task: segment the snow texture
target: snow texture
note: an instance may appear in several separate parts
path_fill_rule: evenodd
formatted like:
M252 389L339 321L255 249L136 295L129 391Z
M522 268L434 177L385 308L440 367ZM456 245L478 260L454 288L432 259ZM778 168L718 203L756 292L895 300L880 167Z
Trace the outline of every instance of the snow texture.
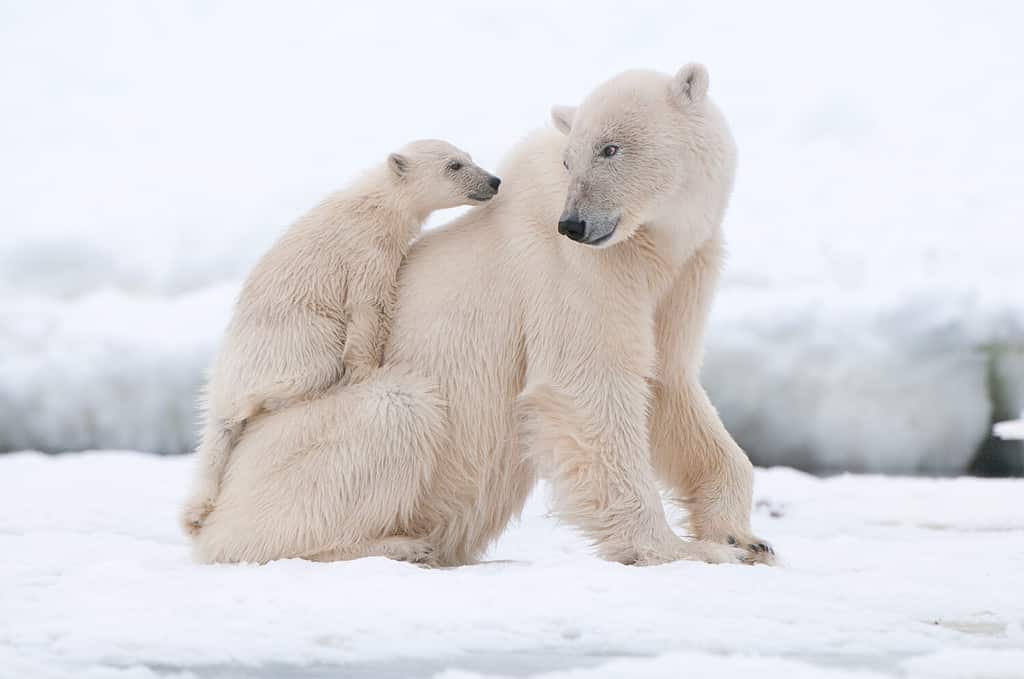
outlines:
M992 423L1024 410L1024 194L1022 186L1024 45L1018 37L1024 9L1019 3L747 3L739 7L709 3L410 3L399 12L383 4L257 3L234 0L218 3L3 3L0 14L0 88L8 105L0 132L0 210L5 238L0 239L0 450L128 447L169 453L188 450L194 441L193 402L242 276L282 228L326 194L409 138L447 137L489 168L528 130L546 124L550 105L576 102L598 82L622 69L642 66L671 71L694 59L710 66L713 94L730 119L740 150L739 177L726 225L730 257L710 325L705 381L726 422L757 462L810 468L939 473L962 472L989 439ZM1008 443L1000 455L1023 470L1021 445Z
M0 676L52 678L251 677L432 677L447 679L511 677L577 678L762 676L785 677L1019 678L1024 661L1024 514L1020 504L1024 480L926 479L844 475L824 480L783 468L756 471L754 530L772 540L785 562L779 568L678 563L644 569L599 561L579 537L547 515L544 487L530 499L522 517L493 548L484 564L456 569L428 570L382 559L320 564L291 559L265 565L193 565L174 521L191 460L124 452L94 452L53 456L23 452L0 457Z

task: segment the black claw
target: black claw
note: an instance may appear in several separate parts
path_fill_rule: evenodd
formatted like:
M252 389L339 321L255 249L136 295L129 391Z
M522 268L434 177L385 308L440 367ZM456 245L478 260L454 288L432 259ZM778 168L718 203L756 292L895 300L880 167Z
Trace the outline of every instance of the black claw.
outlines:
M758 543L758 546L761 552L762 551L766 552L769 550L768 546L764 543Z
M754 544L749 544L748 547L751 551L756 551L754 552L760 551L758 545Z
M733 545L735 545L737 541L736 540L733 536L728 536L727 539L728 544Z

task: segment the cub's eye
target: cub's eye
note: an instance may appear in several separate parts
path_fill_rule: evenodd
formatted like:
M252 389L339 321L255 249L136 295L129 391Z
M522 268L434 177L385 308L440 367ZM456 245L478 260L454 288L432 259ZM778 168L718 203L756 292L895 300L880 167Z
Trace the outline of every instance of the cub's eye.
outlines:
M566 170L570 169L568 167L567 161L563 160L563 165Z
M611 157L617 154L619 150L619 147L615 145L610 144L603 147L600 153L601 156L606 157Z
M458 171L462 169L463 165L462 162L454 161L448 164L448 169L451 171Z

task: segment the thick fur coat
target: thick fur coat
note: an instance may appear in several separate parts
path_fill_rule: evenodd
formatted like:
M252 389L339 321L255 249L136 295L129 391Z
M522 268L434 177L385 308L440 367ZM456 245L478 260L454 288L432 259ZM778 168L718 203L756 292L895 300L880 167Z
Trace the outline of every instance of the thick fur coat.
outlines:
M409 144L347 188L334 193L292 225L256 265L243 286L205 392L205 421L197 454L197 474L181 516L182 527L189 535L198 531L215 504L228 458L247 422L257 415L317 396L335 384L360 382L380 366L396 292L398 271L412 241L431 211L454 206L481 203L495 196L500 180L474 164L466 153L441 140L420 140Z
M287 557L339 559L381 555L438 565L459 565L476 561L522 507L539 476L551 480L555 512L591 539L601 557L631 564L654 564L683 558L714 562L771 561L771 548L750 533L751 464L723 427L698 381L704 326L722 262L722 222L733 181L736 151L725 120L706 95L708 80L704 67L689 64L673 77L645 71L626 72L600 86L576 109L555 108L556 130L538 131L518 146L504 162L502 196L417 241L400 273L399 295L383 367L360 384L335 387L316 399L253 418L235 450L216 505L195 541L196 557L205 562L272 560ZM677 536L665 519L658 483L671 490L688 507L690 541Z

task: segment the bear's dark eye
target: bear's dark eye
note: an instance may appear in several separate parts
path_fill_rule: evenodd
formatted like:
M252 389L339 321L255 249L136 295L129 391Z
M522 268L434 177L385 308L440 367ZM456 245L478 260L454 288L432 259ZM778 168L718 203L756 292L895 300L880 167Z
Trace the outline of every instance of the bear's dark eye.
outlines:
M462 162L454 161L448 164L448 169L451 171L458 171L462 169L463 165Z
M563 165L566 170L569 170L567 161L563 160Z
M615 145L610 144L603 147L600 153L602 157L611 157L617 154L619 150L619 147Z

